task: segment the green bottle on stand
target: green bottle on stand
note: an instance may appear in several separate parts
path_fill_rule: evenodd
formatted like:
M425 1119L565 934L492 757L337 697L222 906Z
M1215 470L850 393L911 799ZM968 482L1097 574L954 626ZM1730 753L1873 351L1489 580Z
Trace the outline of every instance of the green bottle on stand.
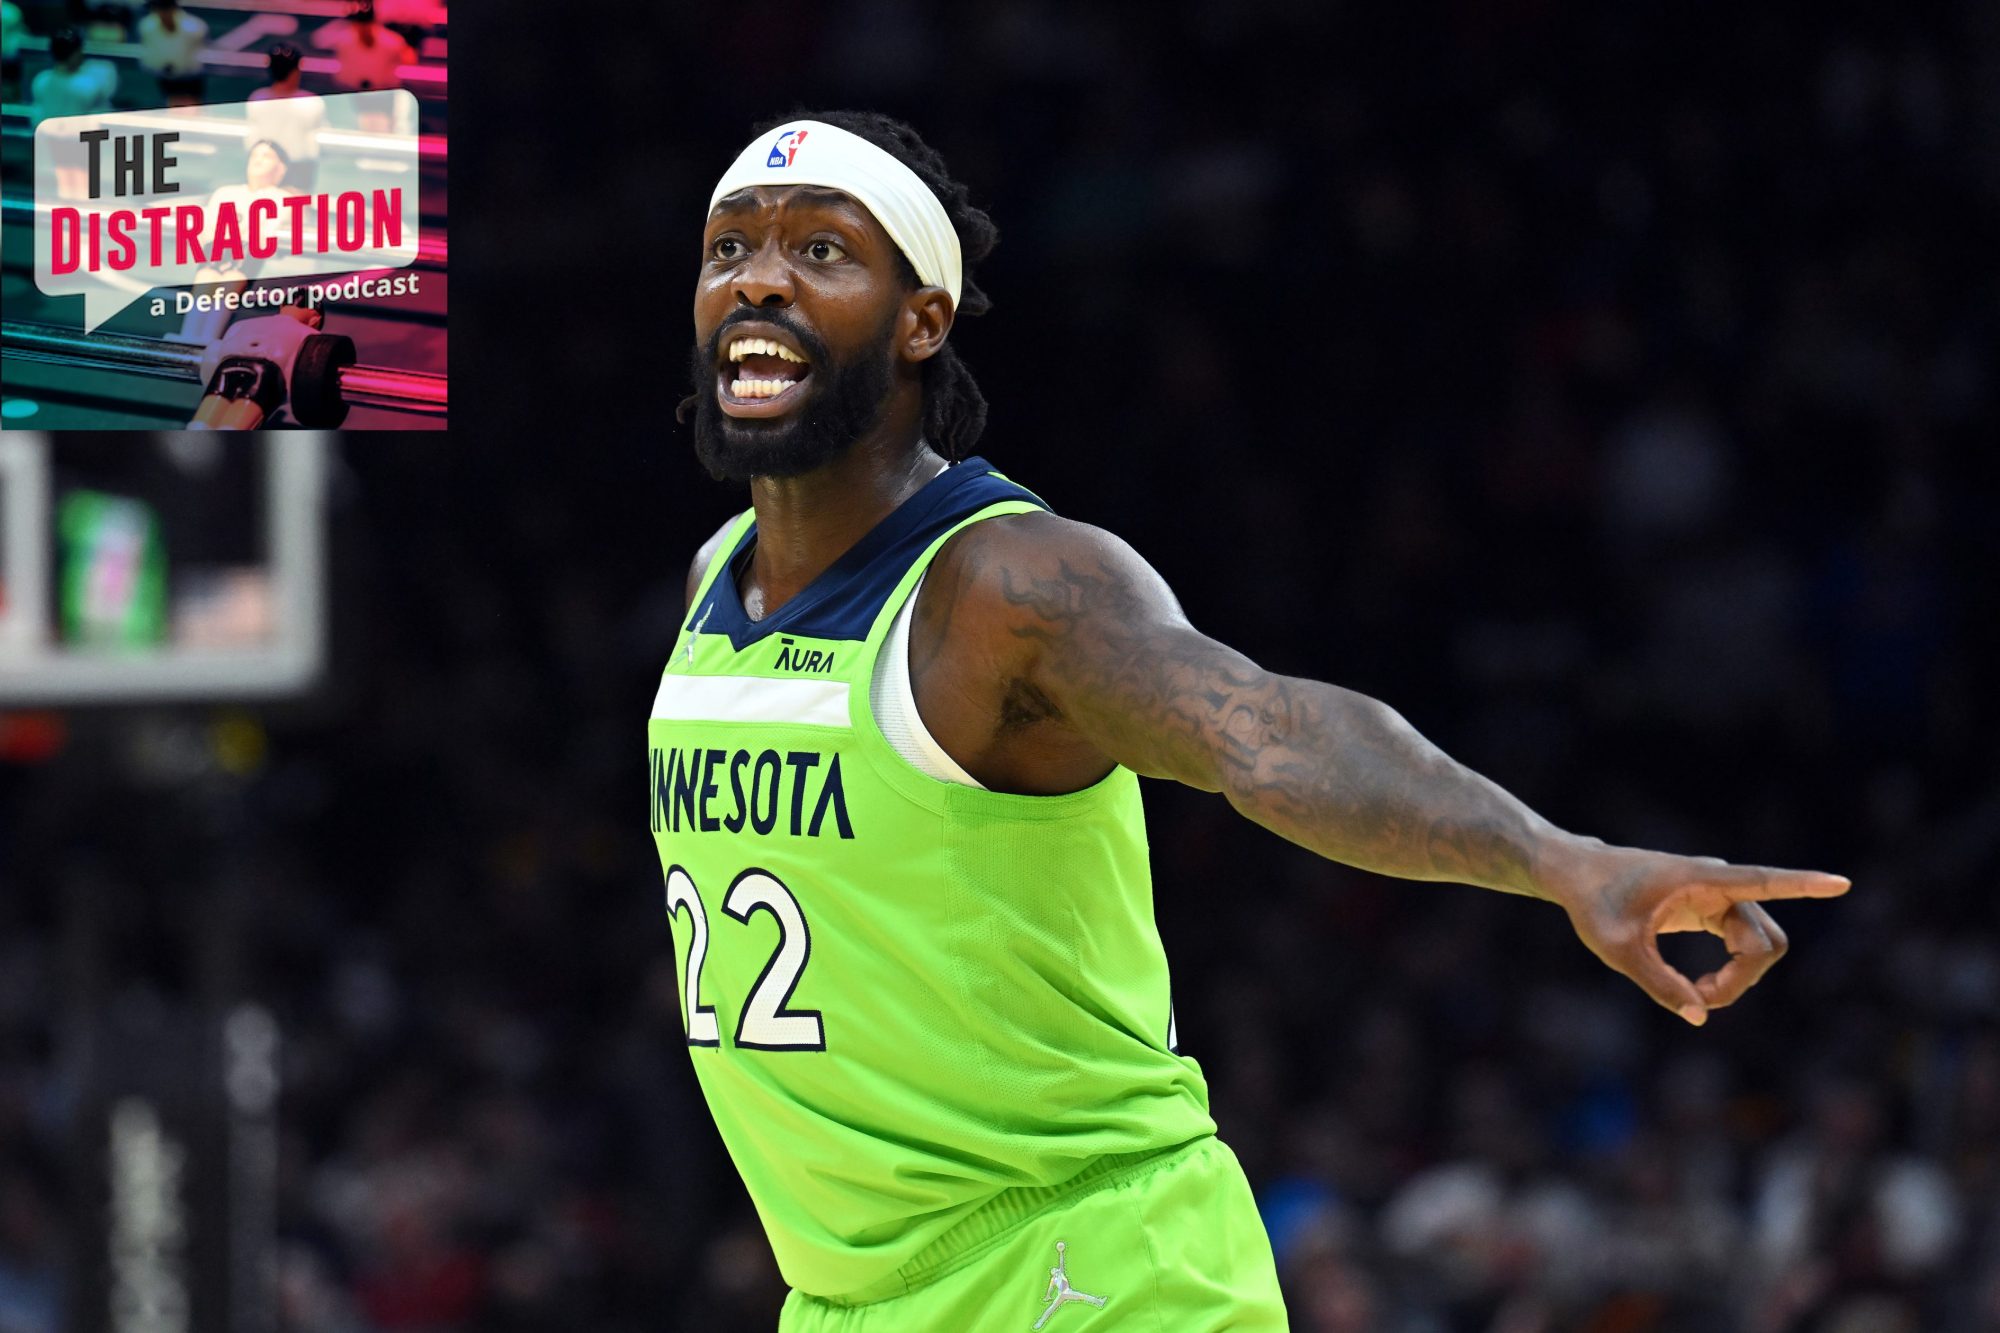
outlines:
M112 651L149 648L162 642L166 618L166 562L159 522L152 507L139 500L81 489L65 494L59 506L57 527L62 548L60 602L63 639L73 644Z

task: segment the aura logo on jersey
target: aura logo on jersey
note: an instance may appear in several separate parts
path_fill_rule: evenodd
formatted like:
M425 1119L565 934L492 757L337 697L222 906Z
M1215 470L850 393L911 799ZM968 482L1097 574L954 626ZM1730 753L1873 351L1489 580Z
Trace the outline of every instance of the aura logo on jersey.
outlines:
M764 835L854 838L838 754L828 756L816 751L736 750L692 747L684 749L651 748L651 816L653 832L751 832Z
M792 638L781 636L779 653L773 665L774 669L798 672L822 673L832 671L836 654L832 651L797 648Z
M786 167L791 165L798 148L807 137L808 131L803 129L797 129L783 132L773 144L767 159L767 166L774 168Z

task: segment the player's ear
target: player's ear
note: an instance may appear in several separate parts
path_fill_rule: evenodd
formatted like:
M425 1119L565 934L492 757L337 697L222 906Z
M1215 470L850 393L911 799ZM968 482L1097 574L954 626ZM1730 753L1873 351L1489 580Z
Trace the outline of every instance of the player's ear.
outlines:
M904 359L913 362L921 362L933 356L943 347L953 322L955 313L949 293L943 287L927 286L918 289L906 298L899 323L902 330L900 348Z

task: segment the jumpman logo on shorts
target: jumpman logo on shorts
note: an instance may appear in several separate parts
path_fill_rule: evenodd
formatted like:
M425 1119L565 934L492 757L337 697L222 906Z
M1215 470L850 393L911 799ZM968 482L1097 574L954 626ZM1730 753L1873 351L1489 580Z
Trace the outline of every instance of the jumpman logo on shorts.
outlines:
M1086 1302L1099 1308L1106 1304L1107 1297L1086 1294L1071 1288L1066 1274L1065 1243L1059 1240L1056 1245L1058 1252L1058 1263L1050 1271L1049 1285L1044 1297L1046 1308L1033 1326L1033 1330L1040 1330L1057 1308L1070 1301Z

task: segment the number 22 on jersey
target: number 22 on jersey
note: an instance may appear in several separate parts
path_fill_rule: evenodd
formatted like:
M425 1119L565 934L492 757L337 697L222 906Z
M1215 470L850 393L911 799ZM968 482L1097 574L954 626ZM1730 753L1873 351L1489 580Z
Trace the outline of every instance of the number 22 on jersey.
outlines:
M818 1010L791 1010L786 1007L811 956L810 931L798 901L787 886L770 872L754 867L739 873L723 898L723 911L745 926L758 910L769 912L778 923L781 939L745 998L732 1044L737 1047L767 1050L826 1050L822 1020ZM679 865L670 868L666 882L666 901L670 918L685 908L693 925L683 977L683 1008L686 1039L691 1046L721 1046L715 1008L701 1003L701 976L711 942L707 912L691 876ZM731 943L726 934L721 947Z

